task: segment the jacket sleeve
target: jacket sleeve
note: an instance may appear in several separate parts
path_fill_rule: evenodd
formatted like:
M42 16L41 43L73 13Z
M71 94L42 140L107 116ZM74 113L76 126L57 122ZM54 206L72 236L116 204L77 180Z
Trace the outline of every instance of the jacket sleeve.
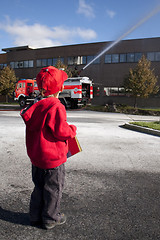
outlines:
M50 119L48 123L48 124L55 138L62 141L68 140L70 138L74 138L76 135L76 131L77 129L75 125L69 125L67 122L66 112L65 107L62 105L58 106L55 112L54 113L54 120L50 115Z

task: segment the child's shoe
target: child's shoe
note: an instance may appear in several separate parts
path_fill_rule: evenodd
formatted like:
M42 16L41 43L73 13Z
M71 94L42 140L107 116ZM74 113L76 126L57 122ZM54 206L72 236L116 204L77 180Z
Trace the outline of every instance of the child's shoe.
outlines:
M60 215L60 219L58 221L54 221L49 223L45 223L43 224L43 228L48 230L53 228L57 225L61 225L65 223L66 221L66 215L62 213L60 214L58 215Z

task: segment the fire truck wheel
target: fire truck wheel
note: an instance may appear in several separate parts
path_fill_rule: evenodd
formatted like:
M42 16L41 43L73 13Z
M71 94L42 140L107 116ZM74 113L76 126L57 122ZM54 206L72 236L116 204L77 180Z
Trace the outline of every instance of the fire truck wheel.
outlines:
M67 107L65 100L62 98L59 99L61 103L65 106L66 109Z
M78 100L75 100L71 99L71 109L77 109L78 107Z
M19 103L21 107L25 107L26 103L26 101L24 97L22 97L19 99Z

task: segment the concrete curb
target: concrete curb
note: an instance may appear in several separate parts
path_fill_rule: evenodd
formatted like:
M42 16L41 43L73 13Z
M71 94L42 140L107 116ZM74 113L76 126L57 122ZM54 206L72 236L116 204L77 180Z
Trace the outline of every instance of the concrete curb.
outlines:
M146 127L143 127L128 123L125 123L125 124L120 127L122 127L130 130L137 131L142 133L151 134L149 135L159 136L160 138L160 131L158 130L151 129Z
M21 109L19 105L15 105L5 104L0 104L0 111L20 111Z

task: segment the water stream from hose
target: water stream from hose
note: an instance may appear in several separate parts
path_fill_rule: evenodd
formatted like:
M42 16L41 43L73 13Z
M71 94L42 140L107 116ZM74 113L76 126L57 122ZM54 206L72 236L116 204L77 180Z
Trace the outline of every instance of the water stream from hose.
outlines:
M147 15L134 25L127 31L119 37L118 38L118 39L113 42L108 46L99 54L91 61L86 65L82 68L82 70L86 69L89 66L96 60L100 57L105 53L108 51L117 44L128 35L144 23L149 19L155 15L160 11L160 4L159 6L155 6L157 7L155 8Z

